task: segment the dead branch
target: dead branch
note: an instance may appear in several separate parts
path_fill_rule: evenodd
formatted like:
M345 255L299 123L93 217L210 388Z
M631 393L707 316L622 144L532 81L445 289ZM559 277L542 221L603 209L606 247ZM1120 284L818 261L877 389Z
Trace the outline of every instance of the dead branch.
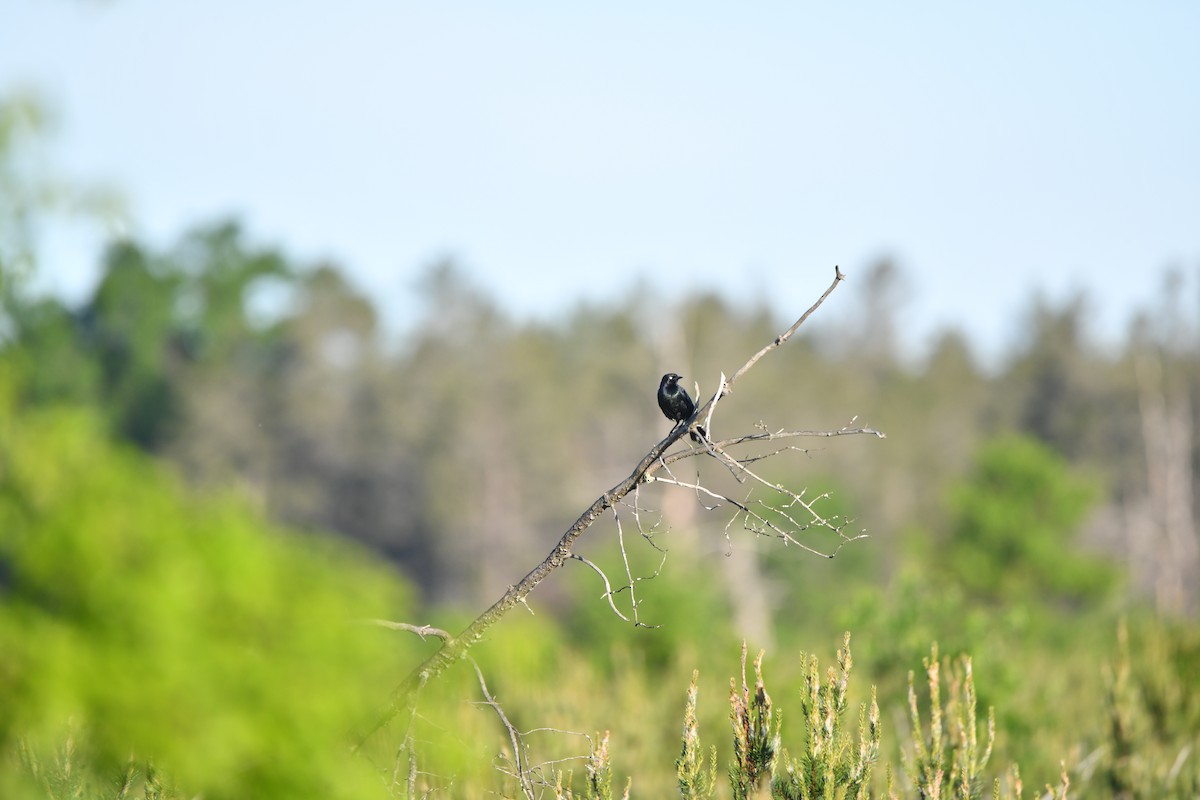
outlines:
M766 355L786 342L823 303L845 277L839 268L835 267L835 278L818 300L786 330L757 352L727 380L722 380L716 392L693 416L686 424L677 425L643 457L627 477L597 498L564 533L546 558L517 583L509 587L503 595L459 634L444 639L442 647L413 670L393 691L386 711L381 719L359 742L358 747L403 709L413 708L420 691L428 682L465 657L467 651L481 640L486 632L514 606L522 602L535 587L572 557L575 542L607 511L669 464L680 459L709 452L708 447L665 457L667 450L686 433L695 429L701 419L711 423L711 413L721 398L731 393L736 383ZM831 432L799 431L754 434L713 443L725 448L746 442L792 438L799 436L832 436L864 433L882 437L878 431L866 428ZM768 520L741 504L753 526L763 526L762 530L772 530Z
M791 337L824 302L845 277L839 267L835 266L835 279L829 287L813 305L790 327L748 360L734 375L728 382L723 383L718 392L723 395L731 393L734 384L762 358L769 352L779 347ZM705 413L708 404L700 410L700 414ZM716 401L709 400L710 404Z
M433 636L446 641L453 638L450 633L442 629L427 625L415 625L408 623L379 619L368 620L372 624L394 630L398 630L413 633L423 639L427 636Z

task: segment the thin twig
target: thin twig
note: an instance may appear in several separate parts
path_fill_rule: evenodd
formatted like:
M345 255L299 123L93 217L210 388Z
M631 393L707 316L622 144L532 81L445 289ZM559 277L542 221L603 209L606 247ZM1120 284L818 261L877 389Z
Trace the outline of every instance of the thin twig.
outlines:
M777 348L787 341L822 304L832 293L837 286L845 277L839 267L835 266L835 278L833 282L817 301L790 327L748 360L725 384L722 388L722 394L730 394L735 383L763 357L769 352Z
M617 507L615 504L612 510L617 529L618 543L624 567L627 577L631 608L635 624L638 624L639 616L638 610L639 604L636 594L636 589L624 540L624 530Z
M411 632L423 639L427 636L433 636L449 642L453 637L450 633L442 629L427 625L415 625L408 623L391 621L380 619L372 619L367 621L371 624L390 629Z
M716 410L717 404L725 392L726 386L726 375L721 371L718 388L711 401L707 406L704 428L711 438L712 426L712 418Z
M822 558L833 558L845 545L869 537L864 533L848 537L842 528L818 515L808 502L798 495L788 492L784 493L811 513L815 524L838 535L840 541L832 552L821 551L797 539L792 532L751 508L749 495L745 501L715 492L699 483L689 483L670 478L658 477L655 482L671 485L701 493L732 505L738 510L726 525L726 535L728 540L728 529L739 517L743 519L743 528L759 535L768 534ZM770 509L786 519L795 532L806 530L811 525L799 523L782 509L787 507L774 508L757 501L757 505Z
M513 750L513 759L516 772L515 776L521 787L523 794L530 800L537 800L529 773L528 755L521 735L510 721L499 703L490 692L482 672L477 662L468 656L469 660L475 671L485 703L494 710L508 733Z
M616 606L613 598L615 593L612 589L609 579L603 569L585 557L572 553L568 558L580 561L595 571L601 578L604 583L605 587L604 597L608 600L610 606L615 614L625 622L633 622L621 612Z
M633 489L633 502L629 503L626 499L621 502L631 509L639 533L653 549L665 554L667 550L656 543L654 539L654 533L662 523L661 516L648 530L642 521L641 513L644 509L640 505L640 483Z

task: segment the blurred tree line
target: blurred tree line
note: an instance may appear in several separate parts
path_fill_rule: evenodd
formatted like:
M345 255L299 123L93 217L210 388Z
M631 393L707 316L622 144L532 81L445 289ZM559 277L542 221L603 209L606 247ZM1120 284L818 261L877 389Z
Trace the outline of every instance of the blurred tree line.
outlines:
M786 324L773 308L736 306L711 293L670 300L641 287L612 307L582 304L553 321L517 321L497 306L450 263L435 264L420 280L423 311L399 342L387 340L377 308L334 265L300 266L276 250L254 246L235 222L195 230L164 253L124 240L104 254L101 279L91 297L77 307L26 295L6 280L4 355L22 365L21 404L78 403L100 408L116 437L176 464L197 486L237 486L276 519L301 528L335 530L376 549L405 570L430 602L479 605L532 564L580 509L667 429L652 400L656 375L674 368L710 392L721 369L731 369ZM1195 612L1200 575L1194 514L1197 353L1194 309L1183 304L1180 273L1165 276L1161 305L1138 316L1121 346L1103 347L1091 338L1086 295L1057 304L1035 297L1024 316L1021 338L993 368L982 369L962 333L946 331L919 362L896 349L904 313L898 268L884 261L860 273L851 305L862 312L818 324L721 407L716 435L744 432L760 421L769 427L839 428L855 417L889 433L887 444L851 441L820 445L790 478L802 485L827 487L871 535L876 567L887 572L916 521L931 541L956 540L979 585L1012 583L985 519L957 525L945 491L989 439L1017 435L1037 441L1089 478L1081 537L1086 547L1126 562L1132 586L1170 614ZM666 504L672 522L711 527L698 539L714 552L724 546L722 519ZM1053 525L1053 509L1031 510L1029 543L1047 540L1036 524ZM1040 566L1049 576L1066 564Z

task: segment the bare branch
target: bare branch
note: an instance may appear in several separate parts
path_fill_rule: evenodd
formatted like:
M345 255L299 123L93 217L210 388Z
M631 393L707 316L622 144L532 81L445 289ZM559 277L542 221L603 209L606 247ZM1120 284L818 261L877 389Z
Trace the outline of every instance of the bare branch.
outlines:
M486 631L518 603L522 602L534 588L572 556L575 542L600 517L668 463L664 458L665 452L702 418L711 421L710 410L722 396L729 394L738 380L769 352L786 342L823 303L845 277L835 266L835 278L818 300L790 327L755 354L727 381L723 381L716 394L685 424L677 425L667 436L652 447L627 477L597 498L564 533L546 558L469 625L458 636L446 638L442 647L417 667L393 690L388 708L382 718L358 743L358 748L376 731L389 721L402 709L413 708L418 693L427 683L465 656L468 650L482 639ZM722 446L765 438L781 438L782 433L767 436L757 435L721 442ZM825 434L794 432L790 435L829 435ZM707 447L691 454L709 452Z
M578 554L571 554L568 558L579 561L589 567L599 575L604 583L605 589L603 596L608 602L614 614L624 621L638 627L656 629L659 625L651 625L640 621L638 611L639 601L637 601L634 593L636 581L651 580L658 576L666 559L666 551L662 551L663 558L655 572L648 576L633 578L626 559L626 569L629 581L626 585L613 589L610 579L601 567L585 557ZM633 615L632 620L618 609L615 603L615 596L629 590L631 594L631 604Z
M484 703L494 710L507 731L513 750L513 761L516 772L514 776L521 787L523 794L530 800L537 800L529 772L528 753L521 735L513 725L498 702L490 692L482 672L477 662L468 656L476 674L484 699Z
M654 533L662 523L661 517L649 528L646 527L641 518L641 513L644 509L640 505L640 483L633 489L633 495L634 501L630 503L626 500L622 500L622 504L631 508L636 525L639 533L646 542L654 549L664 553L668 552L660 546L654 540Z
M618 511L614 504L613 513L617 528L619 546L628 582L620 591L627 588L629 592L631 608L635 626L652 627L658 626L648 626L641 622L639 616L639 602L636 595L636 583L638 579L634 578L630 565L624 539L624 531ZM667 556L664 551L662 561L652 577L657 577Z
M777 431L743 435L711 442L714 446L727 447L753 442L772 441L783 439L808 437L813 438L829 438L856 435L867 435L882 439L887 438L885 433L869 427L845 428L835 430L781 430ZM667 457L669 463L682 457L687 457L699 454L704 451L690 450Z
M764 485L769 486L789 498L789 502L781 506L773 506L758 500L751 502L749 493L744 501L726 494L717 493L699 483L689 483L670 478L657 477L655 482L676 486L709 496L722 503L727 503L738 509L726 526L727 539L729 529L738 519L742 519L744 529L757 535L769 535L823 558L833 558L845 545L869 537L864 533L847 537L844 527L820 516L801 495L763 481ZM809 529L815 525L836 534L840 540L836 548L830 552L819 550L797 539L796 534ZM813 521L801 523L786 511L791 504L799 505L812 515ZM788 523L785 527L766 516L769 511L782 517Z
M835 278L833 282L820 298L788 329L750 358L721 388L721 394L728 394L732 392L733 385L763 357L769 352L777 348L787 341L822 304L832 293L837 286L845 277L839 267L835 266Z
M417 625L380 619L373 619L368 621L369 623L390 629L411 632L423 639L427 636L434 636L448 642L453 638L450 633L442 629L427 625Z
M707 412L704 427L711 437L712 426L711 428L713 414L715 413L718 402L723 397L726 392L726 376L723 371L720 375L718 389L707 406Z

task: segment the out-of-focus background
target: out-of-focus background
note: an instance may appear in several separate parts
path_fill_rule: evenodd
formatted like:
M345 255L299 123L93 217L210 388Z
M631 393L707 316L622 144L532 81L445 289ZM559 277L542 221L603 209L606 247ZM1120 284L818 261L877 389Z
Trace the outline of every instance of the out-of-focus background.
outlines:
M580 541L580 551L622 580L638 575L639 629L611 613L596 573L569 563L478 648L518 727L612 733L614 772L649 797L674 792L679 723L691 670L700 667L706 737L727 757L724 696L742 641L766 649L781 706L810 652L829 660L845 629L853 632L860 700L877 684L887 732L882 759L899 768L909 741L904 683L937 641L943 655L972 654L982 703L997 708L996 776L1016 761L1032 786L1057 781L1063 763L1081 796L1195 796L1200 725L1200 537L1195 527L1200 301L1200 10L1192 6L884 5L839 9L771 3L734 8L378 3L204 4L9 2L0 7L0 784L11 796L153 796L406 796L411 784L390 779L388 750L345 752L432 643L365 623L378 618L460 627L536 564L578 514L670 429L653 402L659 375L675 370L707 392L817 299L839 265L848 278L793 341L764 361L721 406L712 433L870 425L888 436L813 440L765 468L863 538L828 561L751 533L683 490L649 486L638 498L658 549L608 517ZM465 668L435 691L419 737L419 787L457 796L516 791L489 762L508 741ZM588 751L585 739L542 734L545 759ZM685 468L708 482L729 478L712 462Z

